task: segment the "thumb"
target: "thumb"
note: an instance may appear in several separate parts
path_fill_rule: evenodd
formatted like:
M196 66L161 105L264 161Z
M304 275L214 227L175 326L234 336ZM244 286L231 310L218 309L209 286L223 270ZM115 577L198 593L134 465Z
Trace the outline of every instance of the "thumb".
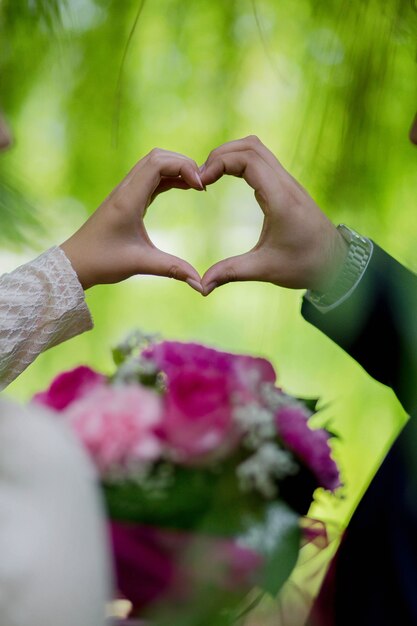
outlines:
M179 257L164 252L157 248L153 248L148 257L150 271L148 273L155 275L167 277L186 282L194 289L202 294L201 278L200 276L193 266Z
M246 253L225 259L215 264L207 270L201 281L204 296L208 295L216 288L220 286L231 282L257 280L262 280L262 274L259 262L259 258L255 250Z

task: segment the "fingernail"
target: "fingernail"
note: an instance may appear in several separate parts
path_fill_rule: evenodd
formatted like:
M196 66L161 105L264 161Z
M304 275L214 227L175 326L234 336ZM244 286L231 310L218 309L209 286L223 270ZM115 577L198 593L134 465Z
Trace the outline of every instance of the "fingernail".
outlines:
M195 177L198 184L201 189L201 190L205 190L205 186L203 184L199 174L196 171L195 173Z
M215 281L213 281L209 283L204 289L203 295L208 296L217 286L218 288L218 283Z
M201 175L203 173L206 167L206 163L202 164L204 165L201 165L199 169Z
M186 278L186 283L195 290L201 294L203 294L203 288L201 284L195 280L190 278L188 278L187 280Z

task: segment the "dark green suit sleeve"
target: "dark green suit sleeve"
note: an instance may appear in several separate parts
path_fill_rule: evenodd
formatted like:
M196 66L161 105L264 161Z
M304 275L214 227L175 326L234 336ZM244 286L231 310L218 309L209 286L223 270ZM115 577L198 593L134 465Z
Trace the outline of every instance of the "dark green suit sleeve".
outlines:
M408 413L417 413L417 277L375 244L373 254L365 273L358 286L346 301L327 313L321 313L305 298L302 307L302 314L305 319L317 327L361 364L371 376L392 388Z
M343 303L328 313L321 313L305 299L302 308L303 316L342 347L376 379L392 388L408 413L415 416L409 420L392 446L360 502L347 528L309 617L308 626L409 626L417 626L417 421L415 417L417 413L417 277L375 245L373 255L363 278L351 296Z

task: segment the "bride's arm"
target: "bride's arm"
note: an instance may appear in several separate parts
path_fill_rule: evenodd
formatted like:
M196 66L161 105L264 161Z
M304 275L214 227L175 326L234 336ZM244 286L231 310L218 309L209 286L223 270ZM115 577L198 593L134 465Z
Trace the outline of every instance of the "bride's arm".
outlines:
M156 149L140 160L126 177L113 191L79 230L60 246L51 249L33 261L0 278L0 391L11 382L43 351L92 327L92 321L84 299L84 290L97 284L119 282L135 274L151 274L170 277L187 282L198 289L200 277L194 268L183 260L156 248L147 234L143 221L147 208L158 194L173 187L202 189L197 166L190 158L174 153Z
M70 338L92 328L92 320L84 298L84 293L76 274L63 251L58 247L53 247L34 260L0 277L0 389L4 388L18 376L41 352Z

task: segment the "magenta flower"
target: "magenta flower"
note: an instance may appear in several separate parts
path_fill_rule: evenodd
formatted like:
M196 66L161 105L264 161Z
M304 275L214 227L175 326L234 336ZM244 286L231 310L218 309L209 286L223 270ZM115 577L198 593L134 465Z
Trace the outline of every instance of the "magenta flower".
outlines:
M278 409L275 419L278 434L284 444L314 474L320 486L333 491L341 485L338 468L331 456L331 450L328 442L329 434L323 429L311 429L308 424L309 413L300 405L289 405Z
M52 382L48 389L33 396L32 401L58 411L62 411L73 402L90 392L94 387L103 385L106 381L106 377L86 366L79 366L72 370L66 371L58 375Z
M124 386L100 386L71 404L65 411L64 417L75 432L78 438L85 447L101 473L105 474L108 470L121 469L135 471L148 462L157 459L161 453L162 447L155 430L160 423L162 415L162 404L158 393L136 385L126 385Z
M235 446L239 439L239 434L233 418L233 407L227 378L212 371L201 370L191 367L185 367L176 374L169 377L165 399L164 416L161 433L167 444L176 454L180 461L187 463L203 460L207 460L207 455L213 455L216 459L223 456Z
M177 605L187 606L196 594L204 588L208 590L223 589L233 593L246 593L257 583L264 559L256 552L240 545L232 538L208 536L201 534L116 521L110 521L109 530L115 568L115 576L118 589L122 596L130 600L133 606L132 616L140 615L142 610L168 598Z
M155 363L158 369L166 374L166 388L164 417L161 433L169 447L173 449L182 462L193 463L212 458L217 459L230 452L239 442L241 433L233 417L234 408L243 402L248 402L259 396L261 383L275 381L275 373L271 364L266 360L222 352L196 344L173 342L163 342L146 349L143 356Z
M224 352L198 344L165 341L150 346L141 354L146 358L152 360L160 370L164 372L169 377L186 366L205 371L212 371L227 378L230 389L236 391L243 391L247 394L249 389L254 394L258 392L261 384L266 382L274 383L276 379L276 374L271 363L266 359Z

